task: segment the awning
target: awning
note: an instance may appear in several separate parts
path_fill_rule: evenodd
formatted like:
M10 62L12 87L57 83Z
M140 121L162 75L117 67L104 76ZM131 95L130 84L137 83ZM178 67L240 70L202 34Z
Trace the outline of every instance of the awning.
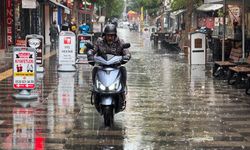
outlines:
M204 0L204 3L208 3L206 4L211 3L223 3L223 0Z
M57 2L55 1L57 0L48 0L51 2L60 7L64 8L64 12L67 14L70 14L70 9L67 7Z
M219 9L223 7L223 4L203 4L197 8L197 10L202 11L206 11L206 12L210 11L214 11Z
M176 16L180 14L181 14L187 10L185 9L181 9L170 13L170 15L171 15L174 16L172 15Z
M130 10L130 12L129 10L127 14L130 15L137 14L137 12Z

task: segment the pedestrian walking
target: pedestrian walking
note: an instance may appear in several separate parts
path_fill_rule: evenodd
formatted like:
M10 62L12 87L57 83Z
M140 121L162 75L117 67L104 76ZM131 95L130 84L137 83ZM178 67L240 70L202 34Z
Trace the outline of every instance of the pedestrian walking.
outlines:
M65 20L64 18L64 22L63 22L61 30L64 31L69 31L69 23L66 18Z
M56 21L53 21L52 25L50 27L50 31L49 36L50 34L50 40L52 48L55 48L56 50L56 43L58 39L59 31L58 24L57 26Z
M150 47L151 45L150 37L150 35L151 37L150 32L148 28L144 28L143 34L144 44L145 47Z
M81 26L79 28L80 33L83 34L89 34L90 29L89 25L88 25L83 21Z

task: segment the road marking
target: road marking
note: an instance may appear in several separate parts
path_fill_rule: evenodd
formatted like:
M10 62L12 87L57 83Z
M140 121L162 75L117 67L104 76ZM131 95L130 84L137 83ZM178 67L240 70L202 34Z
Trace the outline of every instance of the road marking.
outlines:
M8 70L2 73L0 73L0 81L1 81L13 75L13 70L11 69ZM53 51L45 55L44 54L44 58L43 56L44 60L56 54L56 51Z

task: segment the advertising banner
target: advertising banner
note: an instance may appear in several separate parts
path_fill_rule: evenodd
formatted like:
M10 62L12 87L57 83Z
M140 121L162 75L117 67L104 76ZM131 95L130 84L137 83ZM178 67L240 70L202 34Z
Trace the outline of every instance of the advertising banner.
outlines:
M92 35L87 35L79 34L78 37L78 47L77 45L78 49L77 53L78 52L77 54L80 55L86 55L87 54L87 50L86 43L91 43L92 41Z
M36 66L35 61L36 63L36 58L35 49L28 47L14 47L13 50L13 88L16 89L33 89L35 88Z
M59 65L73 65L75 64L75 60L76 42L75 34L73 32L67 31L62 31L59 36Z

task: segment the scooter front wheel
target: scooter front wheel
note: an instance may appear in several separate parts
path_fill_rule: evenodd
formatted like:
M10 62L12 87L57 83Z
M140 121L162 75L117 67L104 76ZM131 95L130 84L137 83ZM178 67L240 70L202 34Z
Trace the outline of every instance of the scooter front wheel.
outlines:
M111 127L113 125L114 121L114 116L113 107L111 106L103 106L102 109L104 121L104 125L107 126Z

